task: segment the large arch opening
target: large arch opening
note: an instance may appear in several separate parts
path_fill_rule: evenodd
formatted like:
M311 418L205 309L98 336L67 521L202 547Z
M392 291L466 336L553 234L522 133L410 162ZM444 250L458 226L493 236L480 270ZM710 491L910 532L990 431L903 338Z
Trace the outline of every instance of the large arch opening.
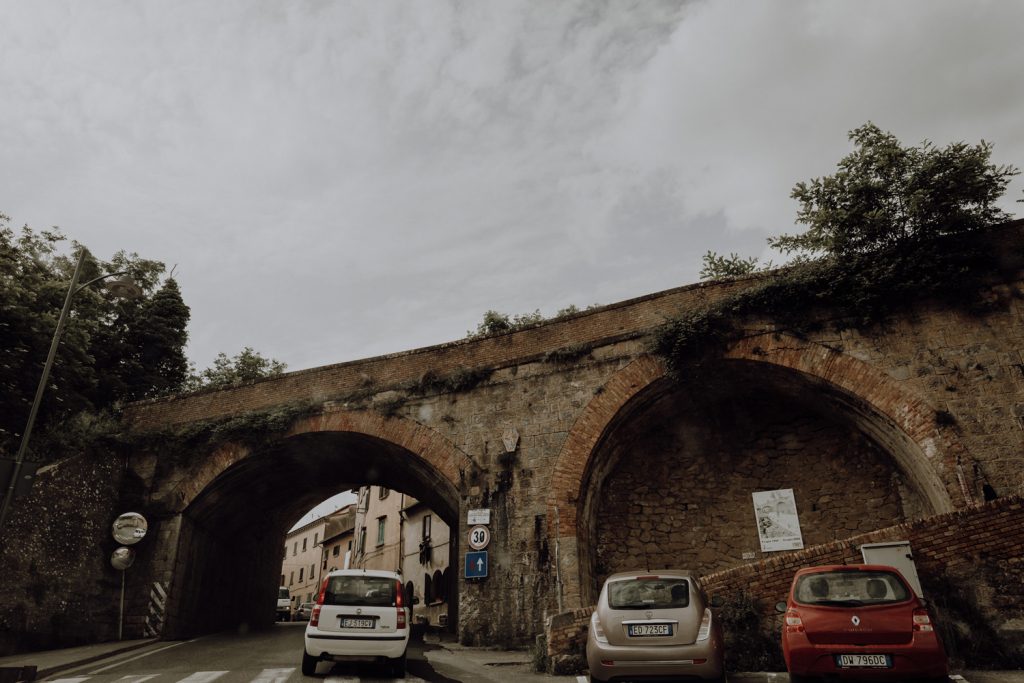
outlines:
M826 542L950 509L947 488L917 441L876 406L833 382L789 367L741 358L722 361L701 385L672 384L649 367L644 386L636 388L604 424L583 467L575 513L580 604L592 603L603 579L613 571L684 566L705 573L762 557L752 501L753 491L793 488L796 497L804 545Z
M285 537L305 513L325 499L342 491L371 486L412 497L450 528L457 528L459 497L454 484L432 461L400 444L361 432L293 430L292 435L252 452L236 447L230 449L232 462L202 485L181 512L172 592L176 606L168 612L164 636L178 638L216 631L265 627L274 622L277 590L281 583ZM444 592L448 601L448 628L457 628L458 584L452 580ZM457 534L452 534L446 553L449 566L457 566ZM402 573L407 576L420 569L410 568ZM314 544L324 539L324 535L310 539ZM317 561L316 574L325 568Z

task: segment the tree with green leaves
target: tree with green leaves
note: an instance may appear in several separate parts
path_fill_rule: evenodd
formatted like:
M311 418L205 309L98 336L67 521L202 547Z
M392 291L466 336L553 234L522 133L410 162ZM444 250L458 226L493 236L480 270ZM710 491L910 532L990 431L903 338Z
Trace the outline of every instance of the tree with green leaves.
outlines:
M702 266L699 275L702 280L719 279L727 279L749 275L758 271L770 269L772 265L770 261L762 267L758 267L758 257L742 257L735 253L723 256L709 250L702 258Z
M800 203L797 221L809 227L803 234L783 235L769 239L769 245L787 254L793 253L806 257L864 254L913 242L975 231L1008 220L1011 216L996 206L1011 178L1020 172L1016 167L991 163L992 144L982 140L977 146L958 141L941 148L926 140L914 147L903 147L894 135L869 122L848 134L857 149L839 161L836 174L797 183L790 195Z
M127 271L143 292L138 299L117 299L98 286L85 287L76 293L36 422L36 433L41 435L78 413L107 410L118 403L181 390L188 375L184 353L189 312L173 279L160 282L164 264L119 251L109 263L87 254L79 281L85 282L109 272ZM0 453L13 451L24 427L77 259L60 252L66 238L57 230L35 232L26 226L16 232L8 226L9 218L0 214Z
M240 353L230 358L223 352L219 353L211 367L204 370L190 379L188 389L195 390L205 388L224 388L263 378L282 374L287 368L286 364L271 358L266 358L250 347L245 347Z

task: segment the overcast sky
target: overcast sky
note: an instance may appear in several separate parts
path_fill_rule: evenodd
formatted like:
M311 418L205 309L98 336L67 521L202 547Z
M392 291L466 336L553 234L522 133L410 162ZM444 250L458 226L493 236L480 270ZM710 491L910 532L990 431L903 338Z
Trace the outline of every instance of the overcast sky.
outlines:
M771 257L764 238L794 229L793 183L829 173L850 149L846 133L869 119L907 143L992 140L995 162L1024 166L1024 2L946 1L577 2L305 1L0 0L0 212L37 230L55 225L104 260L123 249L172 266L191 312L189 356L199 369L248 345L296 370L461 339L491 309L510 314L606 304L696 281L704 251ZM1016 179L1003 207L1021 213L1021 182Z

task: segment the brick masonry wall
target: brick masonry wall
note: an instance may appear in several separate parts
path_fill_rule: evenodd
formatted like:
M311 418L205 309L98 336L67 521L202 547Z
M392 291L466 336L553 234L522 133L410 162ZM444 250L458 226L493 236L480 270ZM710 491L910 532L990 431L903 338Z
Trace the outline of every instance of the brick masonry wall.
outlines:
M947 649L951 649L948 639L959 635L968 640L983 637L999 640L993 645L1006 662L1020 666L1024 660L1024 501L1017 495L975 507L893 526L796 551L782 553L764 560L707 575L703 579L707 592L733 601L740 593L749 596L760 609L764 629L774 634L781 626L781 616L773 609L776 602L784 600L796 570L807 566L863 562L858 547L867 543L909 540L923 588L940 622L945 619ZM592 606L549 616L544 624L549 659L583 654ZM979 624L947 623L961 618L963 606L949 600L951 587L965 588L967 605L988 625L983 633L964 631ZM949 654L976 667L998 665L987 650L979 661L970 661L971 652L955 651Z

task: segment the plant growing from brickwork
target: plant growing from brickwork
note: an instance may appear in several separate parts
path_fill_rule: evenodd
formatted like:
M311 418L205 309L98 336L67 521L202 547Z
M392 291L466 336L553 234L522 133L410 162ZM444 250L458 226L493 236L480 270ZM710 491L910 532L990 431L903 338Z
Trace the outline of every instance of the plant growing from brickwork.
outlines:
M958 142L940 150L927 141L914 148L902 148L893 136L870 123L849 133L858 149L842 160L836 175L797 184L791 195L802 204L797 219L810 227L801 235L784 235L768 240L771 247L796 256L789 266L751 277L748 287L702 309L691 311L665 324L654 336L653 351L666 359L671 374L677 377L699 371L706 360L746 334L742 321L755 316L773 319L776 328L801 336L827 323L839 329L871 327L921 302L935 299L976 312L1002 304L998 297L980 295L1000 266L999 257L978 244L973 235L1010 216L994 205L1018 169L990 164L991 144L971 146Z
M780 635L774 621L766 617L764 611L753 597L744 590L724 598L726 603L715 611L717 618L721 620L725 642L725 665L728 672L747 671L785 671L785 666L781 653Z

